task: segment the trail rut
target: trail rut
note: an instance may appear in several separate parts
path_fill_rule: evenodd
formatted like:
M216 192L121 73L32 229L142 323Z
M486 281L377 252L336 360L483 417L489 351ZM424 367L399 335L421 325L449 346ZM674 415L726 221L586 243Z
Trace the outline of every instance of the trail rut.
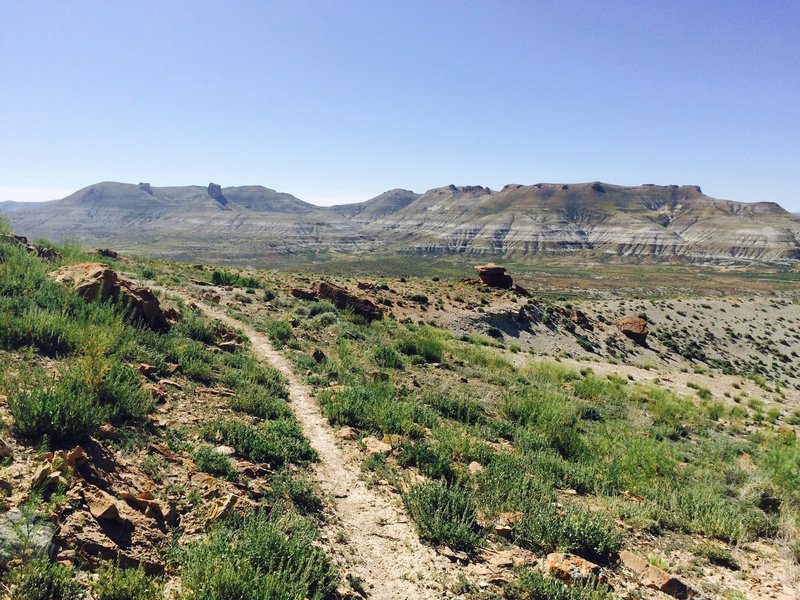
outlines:
M446 589L455 579L459 569L432 549L422 544L407 517L398 497L368 487L360 477L360 453L354 448L339 445L310 390L297 379L288 360L274 348L268 338L247 325L193 298L185 297L207 315L233 327L240 328L251 341L253 352L261 359L280 371L288 381L289 403L302 429L319 455L319 461L314 468L315 479L324 493L332 498L337 528L344 532L346 543L338 544L333 530L329 535L328 548L344 572L362 580L371 600L436 599L448 597Z

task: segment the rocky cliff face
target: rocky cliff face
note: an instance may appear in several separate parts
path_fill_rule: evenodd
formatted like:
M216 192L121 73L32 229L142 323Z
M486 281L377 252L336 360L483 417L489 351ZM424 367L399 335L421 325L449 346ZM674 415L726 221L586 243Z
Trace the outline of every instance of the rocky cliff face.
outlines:
M58 241L71 238L156 255L189 259L218 255L233 259L254 259L274 254L318 253L457 254L503 256L519 260L537 256L562 255L726 262L758 261L789 264L800 261L800 219L772 203L745 203L715 199L703 194L699 186L618 186L606 183L509 185L498 191L479 186L447 186L419 194L403 189L392 190L363 203L321 208L262 186L226 187L218 186L157 187L104 182L85 188L62 200L36 204L2 203L0 209L10 216L15 229L33 237L45 237Z

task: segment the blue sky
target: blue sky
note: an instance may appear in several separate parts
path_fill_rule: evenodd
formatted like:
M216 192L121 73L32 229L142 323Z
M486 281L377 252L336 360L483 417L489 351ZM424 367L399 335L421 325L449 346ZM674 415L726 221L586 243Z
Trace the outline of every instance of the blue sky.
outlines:
M339 2L313 1L8 2L0 7L0 200L57 198L99 180L148 181L154 185L263 184L320 204L363 200L395 187L423 190L448 184L502 186L507 183L605 181L615 183L699 184L711 196L748 201L771 200L800 212L800 1L673 1L587 2L380 0Z

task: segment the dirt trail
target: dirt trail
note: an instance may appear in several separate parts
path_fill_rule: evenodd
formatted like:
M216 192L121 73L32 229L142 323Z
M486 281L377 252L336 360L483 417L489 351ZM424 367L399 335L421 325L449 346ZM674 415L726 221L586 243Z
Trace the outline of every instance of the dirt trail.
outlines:
M254 353L282 373L288 381L289 402L303 431L319 454L319 460L314 469L317 483L333 500L338 529L345 533L346 545L335 542L335 532L329 534L329 549L339 562L343 571L362 580L371 600L435 599L447 597L446 587L455 580L458 570L453 564L430 548L422 545L398 498L368 487L360 477L360 453L354 448L337 445L336 438L308 388L297 379L288 360L274 348L267 337L218 309L210 307L193 298L185 297L210 317L215 318L230 326L240 328L251 341Z

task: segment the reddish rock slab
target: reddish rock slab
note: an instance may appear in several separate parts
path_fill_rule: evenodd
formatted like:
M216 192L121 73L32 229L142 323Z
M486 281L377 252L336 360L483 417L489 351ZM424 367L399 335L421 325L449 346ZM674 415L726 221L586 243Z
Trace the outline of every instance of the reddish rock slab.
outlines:
M647 346L647 337L649 333L647 317L643 315L636 316L630 315L624 317L618 321L617 325L619 330L627 337L639 345L643 346Z

